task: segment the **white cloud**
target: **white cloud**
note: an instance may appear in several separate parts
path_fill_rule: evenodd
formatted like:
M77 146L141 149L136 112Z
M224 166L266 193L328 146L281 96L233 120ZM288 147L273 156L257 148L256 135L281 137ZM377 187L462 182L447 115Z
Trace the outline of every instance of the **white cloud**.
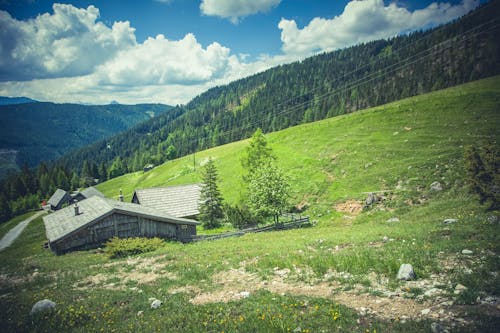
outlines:
M462 4L452 5L448 3L432 3L426 8L410 12L406 8L400 7L395 2L385 6L383 0L367 0L363 1L352 1L347 4L342 14L331 19L319 18L314 18L308 25L300 30L294 20L282 19L278 26L281 30L282 50L288 54L301 54L305 55L320 51L328 51L376 39L392 37L398 34L417 29L447 22L456 17L463 15L478 6L480 0L463 0Z
M0 80L29 80L35 78L48 78L83 75L91 73L97 65L115 56L118 51L129 48L136 44L134 29L130 27L129 22L115 22L111 28L96 20L99 16L99 10L93 6L83 9L76 8L70 5L53 4L53 14L47 13L26 21L20 21L13 18L5 11L0 11Z
M34 19L23 21L14 20L8 13L0 11L0 96L25 96L44 101L104 104L114 100L124 103L149 103L184 104L197 95L216 85L222 85L267 69L271 67L304 58L318 50L329 50L377 38L383 38L423 26L441 23L465 13L477 5L477 1L465 0L461 5L433 4L424 9L411 12L393 3L385 7L381 0L351 1L342 14L332 19L316 18L300 30L295 21L282 19L279 26L283 43L283 55L260 55L255 61L249 61L246 55L234 55L228 47L215 42L207 46L201 45L193 34L188 33L181 40L170 40L162 35L147 39L142 43L136 43L135 30L128 22L115 22L110 28L98 21L99 10L91 5L85 9L78 9L70 5L54 5L54 15L44 14ZM247 8L236 11L225 10L227 17L238 18L256 11ZM266 1L268 7L260 5L259 9L270 8L271 1Z
M103 84L124 85L176 84L181 83L188 85L212 80L222 76L227 69L230 57L230 50L214 42L204 49L197 41L193 34L187 34L183 39L176 41L170 41L160 34L155 38L149 38L143 43L119 53L116 57L98 68L97 72Z
M209 16L216 16L224 18L229 18L232 23L237 24L240 18L261 12L266 12L277 6L282 0L203 0L199 7L202 13Z

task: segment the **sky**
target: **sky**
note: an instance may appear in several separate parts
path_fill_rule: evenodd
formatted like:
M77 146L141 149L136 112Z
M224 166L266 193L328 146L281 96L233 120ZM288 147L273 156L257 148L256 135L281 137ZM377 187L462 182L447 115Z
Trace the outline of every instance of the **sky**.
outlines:
M0 96L18 97L23 96L42 101L65 103L107 104L114 101L124 104L151 103L184 104L211 87L223 85L281 64L289 63L320 53L343 48L372 40L390 37L443 24L472 10L485 0L391 0L363 0L359 1L329 0L98 0L91 1L0 0Z

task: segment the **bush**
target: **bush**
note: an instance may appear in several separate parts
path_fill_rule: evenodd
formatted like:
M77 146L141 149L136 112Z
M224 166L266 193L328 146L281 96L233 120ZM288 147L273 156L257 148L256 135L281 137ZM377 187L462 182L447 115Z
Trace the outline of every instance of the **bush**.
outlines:
M226 204L224 207L224 211L228 221L237 229L241 229L250 227L255 226L262 222L261 218L255 215L245 206L241 206L239 205L233 206Z
M467 181L472 190L479 195L481 204L488 201L490 202L490 209L498 209L500 206L500 177L499 173L500 165L500 152L497 146L493 145L488 145L478 148L471 146L466 146L464 154L465 166L467 173Z
M115 237L113 237L105 243L105 253L111 258L118 258L125 257L142 253L150 252L158 249L164 246L165 242L159 238L130 238L122 239Z

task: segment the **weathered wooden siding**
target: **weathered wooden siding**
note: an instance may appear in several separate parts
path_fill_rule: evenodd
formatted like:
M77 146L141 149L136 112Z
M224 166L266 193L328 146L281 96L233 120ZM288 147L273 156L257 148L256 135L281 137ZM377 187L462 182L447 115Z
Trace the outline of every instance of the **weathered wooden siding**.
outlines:
M192 237L196 235L196 226L194 225L177 225L177 239L181 241L185 242L189 241Z
M115 213L105 218L78 231L70 236L50 244L51 249L57 253L63 253L74 250L84 250L99 247L109 239L113 237L125 238L134 237L158 237L168 239L176 239L180 240L196 234L196 226L192 225L179 225L168 223L155 221L141 217Z

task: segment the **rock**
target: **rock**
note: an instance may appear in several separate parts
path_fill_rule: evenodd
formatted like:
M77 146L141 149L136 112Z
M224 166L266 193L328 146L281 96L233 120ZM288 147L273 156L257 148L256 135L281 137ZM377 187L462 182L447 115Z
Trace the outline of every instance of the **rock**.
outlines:
M482 299L480 299L480 303L482 304L486 304L493 305L500 303L499 302L498 298L494 296L487 296Z
M436 288L432 288L424 292L424 296L431 297L441 294L443 292L440 289Z
M436 182L431 183L430 188L431 191L442 191L443 189L441 183L437 182L439 181L434 181Z
M138 311L137 313L137 317L138 316L140 317L144 315L144 311Z
M445 332L445 328L440 324L436 322L432 322L434 323L431 323L431 332L434 333L441 333Z
M162 302L160 300L156 299L153 302L152 300L151 307L152 309L156 309L160 307L162 304Z
M459 295L468 289L467 287L461 284L457 284L454 290L454 294L457 295Z
M397 276L397 279L402 280L409 281L407 280L412 280L416 278L416 275L411 264L402 264L399 269Z
M491 215L487 217L487 221L491 224L494 224L498 222L498 216L494 215Z
M400 219L396 217L391 217L393 218L390 218L385 222L392 223L400 222Z
M32 315L36 314L37 313L51 311L56 308L56 303L48 299L44 299L44 300L39 301L33 305L32 309L30 313Z
M276 267L274 269L274 274L279 275L277 276L283 277L287 276L290 272L290 269L286 268L282 269L280 269Z
M364 307L360 307L359 310L360 317L361 316L365 316L367 314L368 310L368 309Z
M366 206L370 206L371 205L378 201L376 195L370 192L367 197L365 201Z
M473 251L467 249L463 249L461 253L465 255L472 255L473 253Z
M449 218L447 219L446 219L441 223L446 224L452 224L458 222L458 219Z
M421 315L427 315L432 311L428 308L421 310Z
M246 291L243 291L238 294L243 298L246 298L250 296L250 292Z

